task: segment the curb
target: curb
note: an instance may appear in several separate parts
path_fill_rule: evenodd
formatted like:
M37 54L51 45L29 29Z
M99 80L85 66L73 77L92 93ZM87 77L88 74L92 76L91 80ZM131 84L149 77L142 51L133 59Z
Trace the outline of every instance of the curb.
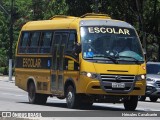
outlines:
M0 81L8 82L15 83L15 77L12 77L12 80L10 81L8 76L0 76Z

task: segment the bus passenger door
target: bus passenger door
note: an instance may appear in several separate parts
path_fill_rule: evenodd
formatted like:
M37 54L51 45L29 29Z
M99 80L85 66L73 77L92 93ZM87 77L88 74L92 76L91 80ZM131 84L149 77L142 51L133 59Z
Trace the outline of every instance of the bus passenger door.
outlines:
M53 55L52 60L52 70L51 74L52 72L51 80L52 78L51 83L51 91L53 94L60 95L65 94L63 93L64 91L64 70L63 66L64 62L64 53L66 42L67 42L68 34L63 32L55 32L54 37L53 51L52 54Z

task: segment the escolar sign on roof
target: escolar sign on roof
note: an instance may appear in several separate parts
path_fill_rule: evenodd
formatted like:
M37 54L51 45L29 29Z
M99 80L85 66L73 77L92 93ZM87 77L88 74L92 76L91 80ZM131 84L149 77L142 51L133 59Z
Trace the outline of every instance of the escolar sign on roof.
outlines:
M91 33L105 33L118 34L130 35L130 33L129 29L123 28L116 28L116 29L113 27L88 27L88 32Z

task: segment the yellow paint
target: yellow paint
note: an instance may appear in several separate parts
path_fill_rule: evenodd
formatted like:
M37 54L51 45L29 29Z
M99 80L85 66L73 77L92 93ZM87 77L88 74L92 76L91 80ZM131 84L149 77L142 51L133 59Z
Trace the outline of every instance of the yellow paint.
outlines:
M68 70L74 70L74 61L70 60L68 62Z

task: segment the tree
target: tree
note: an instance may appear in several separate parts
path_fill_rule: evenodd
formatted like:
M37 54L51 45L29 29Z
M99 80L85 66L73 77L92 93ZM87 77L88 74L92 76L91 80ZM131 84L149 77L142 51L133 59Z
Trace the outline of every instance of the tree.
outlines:
M68 9L69 8L67 13L69 14L67 15L80 16L87 13L91 13L92 11L91 6L93 2L92 1L94 0L66 0L66 4L68 5Z
M6 55L8 51L7 50L9 47L9 45L7 41L8 41L8 34L6 34L8 31L8 27L7 29L5 18L2 12L0 12L0 17L1 15L0 22L0 32L1 30L0 35L0 66L4 67L5 65L6 67L7 62L6 64L7 59L7 55Z
M144 34L145 36L145 40L147 40L147 52L148 56L152 56L154 54L158 59L158 54L156 54L160 52L160 48L158 52L157 49L158 49L160 45L160 0L105 0L15 0L14 11L13 10L14 22L14 34L13 51L15 51L16 42L17 42L20 30L23 25L27 22L33 20L37 20L48 19L55 15L59 15L61 14L65 15L80 16L84 14L94 12L96 7L95 1L98 1L98 9L99 13L103 13L108 14L114 19L117 19L125 21L131 24L135 27L139 34L142 42L144 39ZM9 25L10 27L9 21L9 17L6 16L4 12L0 8L0 56L0 61L3 65L7 65L8 56L9 50ZM1 0L1 2L8 12L10 12L10 10L11 0ZM151 49L151 48L155 48L156 49ZM13 56L14 58L14 53Z

